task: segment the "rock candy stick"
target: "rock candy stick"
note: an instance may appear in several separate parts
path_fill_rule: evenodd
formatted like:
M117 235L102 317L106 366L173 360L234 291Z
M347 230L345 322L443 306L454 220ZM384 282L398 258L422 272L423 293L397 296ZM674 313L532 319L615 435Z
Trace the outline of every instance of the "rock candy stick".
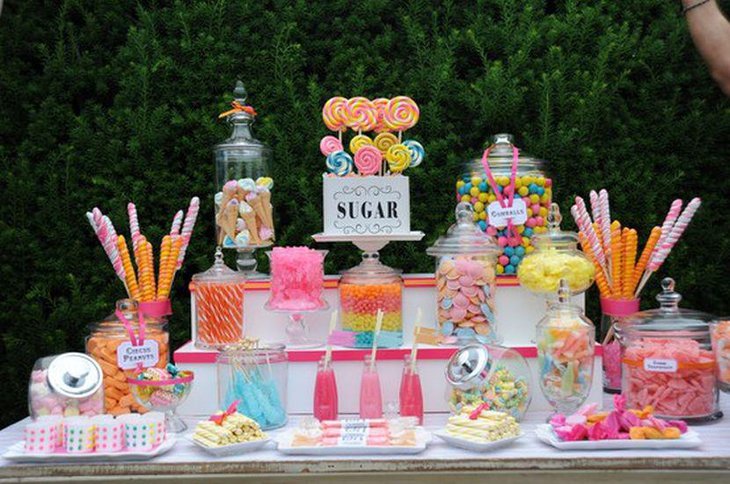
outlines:
M584 233L580 232L579 237L581 242L581 246L583 250L589 257L595 267L595 277L596 285L598 286L601 297L606 298L611 297L611 290L604 273L593 256Z
M132 241L133 250L136 252L140 241L141 235L136 207L134 203L130 202L127 206L128 215L129 219L130 230Z
M172 247L172 238L169 234L163 237L160 250L158 273L158 281L156 295L156 299L162 299L163 285L163 281L168 271L168 266L170 262L169 258Z
M599 223L602 236L603 244L606 255L608 268L608 272L612 274L611 242L611 221L609 197L607 190L603 189L599 191L599 210L601 214Z
M586 210L585 204L580 197L576 197L576 204L571 208L571 212L580 230L584 232L585 234L594 256L603 270L606 271L606 261L603 249L600 245L597 235L594 230Z
M117 246L124 266L127 286L129 290L129 296L136 300L139 300L140 293L134 268L132 264L130 255L124 235L118 236Z
M633 296L633 289L636 284L633 278L637 250L638 238L636 230L624 228L622 236L623 245L622 264L623 262L622 275L622 295L623 299L631 299Z
M633 281L633 286L631 289L634 298L638 298L638 292L636 289L638 282L642 276L648 264L650 256L653 252L655 247L659 240L661 235L661 227L655 226L652 230L639 259L639 260L634 270Z
M180 231L183 219L184 213L181 209L174 216L169 235L180 235Z
M190 202L185 218L182 229L180 234L183 238L182 246L178 256L177 265L178 270L182 265L189 242L192 236L193 230L198 214L200 201L198 197L193 197Z
M658 243L653 256L650 261L648 267L650 271L655 272L662 264L691 221L695 213L701 204L700 198L696 197L690 201L682 213L677 220L669 234Z

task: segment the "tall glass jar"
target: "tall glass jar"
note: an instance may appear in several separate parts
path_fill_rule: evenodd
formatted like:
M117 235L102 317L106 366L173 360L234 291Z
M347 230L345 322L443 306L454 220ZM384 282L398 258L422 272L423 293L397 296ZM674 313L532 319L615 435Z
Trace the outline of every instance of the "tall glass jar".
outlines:
M169 336L166 326L167 321L163 318L140 315L137 302L130 299L124 299L117 302L115 313L89 327L90 333L86 340L86 353L93 357L100 366L103 373L104 399L106 413L116 415L137 411L143 414L146 410L136 402L127 382L127 377L133 377L139 368L155 367L165 369L169 361Z
M283 427L287 421L286 401L287 389L288 360L284 345L273 344L260 347L231 346L225 349L217 358L218 387L218 402L220 408L225 409L237 401L237 411L254 420L265 430Z
M640 299L626 299L600 298L602 314L601 321L603 384L604 392L616 394L621 392L621 346L615 335L615 327L624 319L639 311Z
M682 296L674 290L674 279L666 278L662 282L662 292L656 297L661 306L657 309L639 312L617 323L615 327L616 334L622 347L622 393L629 408L642 408L648 405L653 406L655 415L662 418L679 419L695 422L713 421L723 416L719 408L719 395L716 377L716 360L712 349L709 322L713 319L711 315L697 311L678 308Z
M239 270L247 273L248 277L260 277L264 276L256 271L257 263L253 255L255 249L272 245L274 238L273 207L271 201L273 182L271 175L270 161L272 157L271 149L253 137L251 129L256 113L252 107L245 105L247 94L242 82L238 80L234 93L233 109L222 114L233 127L231 137L214 147L216 168L215 223L217 231L217 244L226 249L234 249L238 251L237 265Z
M239 342L244 337L244 297L246 276L242 273L233 271L224 265L222 252L219 246L215 254L215 261L213 266L204 272L193 275L191 284L195 302L192 314L192 329L193 341L196 347L206 349L219 349L227 345Z
M534 250L530 240L533 235L543 233L547 230L547 217L552 198L552 179L547 177L544 170L545 162L525 155L517 156L516 176L514 182L514 191L510 193L510 182L515 154L512 134L497 134L493 138L486 161L491 169L496 185L496 191L508 198L511 194L514 198L523 200L526 206L527 216L526 222L515 226L516 234L509 232L505 226L489 225L488 205L499 200L497 194L490 184L481 159L474 159L467 163L463 172L456 181L456 201L468 203L473 206L473 218L481 230L496 238L500 247L499 258L496 268L497 274L515 275L523 257Z
M339 289L342 330L354 333L351 347L362 348L371 348L378 308L384 312L381 332L377 343L379 347L400 347L403 341L402 320L402 293L403 281L399 271L380 263L378 252L364 252L362 261L359 265L344 272L339 283Z
M501 341L496 327L495 306L496 274L495 269L496 258L499 250L493 239L480 231L473 221L473 206L467 203L459 203L456 209L456 223L426 251L436 258L437 310L437 319L442 335L455 338L461 343L468 343L474 340L493 343Z

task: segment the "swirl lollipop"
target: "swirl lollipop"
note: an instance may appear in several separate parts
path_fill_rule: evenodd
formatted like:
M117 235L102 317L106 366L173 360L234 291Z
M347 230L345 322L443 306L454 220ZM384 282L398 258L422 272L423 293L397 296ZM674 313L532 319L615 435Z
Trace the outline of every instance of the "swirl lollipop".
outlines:
M385 156L386 160L391 171L395 173L400 173L410 166L411 162L411 155L408 147L402 144L395 144L389 148Z
M347 104L347 99L340 97L333 97L326 102L323 108L322 115L325 125L332 131L345 131L346 129L348 117Z
M371 131L377 126L377 111L375 105L368 99L364 97L356 97L348 100L346 107L348 119L347 126L356 131Z
M385 125L384 116L386 108L388 104L389 100L385 98L378 98L372 101L376 109L377 117L377 123L374 129L375 132L380 133L388 131L388 127Z
M425 156L425 152L423 146L418 142L414 140L405 140L402 144L406 146L409 150L411 156L411 160L410 167L416 167L421 164Z
M344 151L337 151L327 155L326 164L328 171L338 176L345 176L351 173L353 169L353 160L351 156Z
M389 132L384 132L379 134L375 137L374 142L375 147L379 149L383 154L387 153L388 149L393 145L398 144L398 140L396 136Z
M341 141L336 137L329 135L322 138L320 142L320 151L325 157L334 152L343 150L343 146Z
M350 150L355 155L362 147L366 146L373 145L373 141L369 137L365 135L357 135L353 137L349 144Z
M419 116L419 109L417 105L411 98L404 96L400 96L391 99L386 107L384 114L384 120L385 124L389 129L400 132L404 131L412 127L418 122Z
M354 162L360 174L365 176L377 173L380 169L383 156L381 152L374 146L370 145L367 145L362 147L355 153Z

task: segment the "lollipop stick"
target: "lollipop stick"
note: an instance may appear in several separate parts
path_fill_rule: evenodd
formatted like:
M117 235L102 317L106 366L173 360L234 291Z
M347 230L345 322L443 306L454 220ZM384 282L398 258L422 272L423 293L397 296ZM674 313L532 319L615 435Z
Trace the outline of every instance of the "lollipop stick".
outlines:
M381 330L383 319L384 314L381 309L378 309L376 320L375 330L374 331L370 362L372 371L373 369L374 371L376 353L377 347L377 342L379 334Z
M420 327L420 323L422 319L422 311L421 307L418 307L414 328L413 341L411 353L410 357L411 361L411 370L415 372L418 347L418 336Z
M330 338L333 333L335 329L338 316L338 311L336 310L332 313L330 321L328 336L325 356L324 365L325 369L327 369L330 363L332 354L332 349L330 341Z

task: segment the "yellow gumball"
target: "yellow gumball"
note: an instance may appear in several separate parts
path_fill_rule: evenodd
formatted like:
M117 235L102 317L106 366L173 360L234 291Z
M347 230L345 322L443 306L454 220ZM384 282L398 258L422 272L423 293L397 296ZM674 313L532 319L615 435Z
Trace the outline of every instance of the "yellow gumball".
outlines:
M486 211L483 211L479 213L481 221L482 220L486 220L487 216L487 215Z
M496 195L490 193L488 196L488 202L491 203L497 200L497 199Z
M516 227L518 234L522 234L524 232L525 228L525 226L524 225L520 225Z
M527 214L528 217L532 217L533 215L532 209L531 208L527 208L526 210Z
M472 200L471 199L470 195L463 195L461 198L461 202L465 202L468 203Z
M527 254L531 253L535 250L534 246L530 246L532 245L525 247L525 250Z
M539 186L544 186L545 184L545 178L543 177L538 177L536 180L536 184Z
M464 186L465 184L466 183L462 180L458 180L456 184L456 188L458 189Z
M516 177L515 180L515 188L519 189L519 188L523 186L523 185L521 177Z
M478 196L478 200L483 203L487 203L489 199L489 197L487 193L481 192Z
M479 214L476 212L474 212L473 215L473 220L474 222L478 222L480 219Z
M544 217L546 217L548 212L548 211L546 207L540 207L539 212L539 216Z
M476 186L480 184L482 180L481 178L477 176L473 176L471 179L471 182L473 186Z
M540 198L537 194L533 194L529 197L532 204L536 204L540 202Z
M546 193L544 193L540 198L540 203L546 205L550 202L550 198L548 194Z
M507 176L501 176L496 178L499 185L503 186L503 187L508 185L510 180L509 179Z
M474 203L474 210L477 212L484 212L484 205L482 202L476 201L478 202Z
M518 194L522 197L524 197L528 195L529 191L528 187L524 186L521 186L518 190Z
M503 274L504 272L504 267L500 265L497 265L496 269L496 273L499 274Z
M522 246L526 247L530 245L530 238L522 236Z
M480 192L478 187L472 187L470 190L470 194L472 197L476 197L478 196Z

